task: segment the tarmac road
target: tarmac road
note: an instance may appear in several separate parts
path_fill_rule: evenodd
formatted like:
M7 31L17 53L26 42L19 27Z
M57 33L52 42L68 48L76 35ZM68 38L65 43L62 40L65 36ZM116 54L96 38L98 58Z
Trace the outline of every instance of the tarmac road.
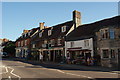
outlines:
M27 63L21 62L22 61L6 60L2 60L2 65L0 65L0 68L2 68L2 72L0 72L0 75L2 75L2 80L22 80L26 79L31 80L29 79L34 80L32 79L37 80L94 80L98 79L103 80L103 78L107 80L108 80L108 78L113 80L114 78L114 80L118 78L118 74L116 73L107 72L97 71L87 70L83 70L71 69L70 67L62 66L52 66L52 64L47 65L41 64L43 65L35 65Z

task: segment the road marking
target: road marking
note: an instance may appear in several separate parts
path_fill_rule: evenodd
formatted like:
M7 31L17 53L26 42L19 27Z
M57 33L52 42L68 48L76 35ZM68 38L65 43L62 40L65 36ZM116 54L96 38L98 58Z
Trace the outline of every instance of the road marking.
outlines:
M6 72L4 72L0 73L1 74L9 73L8 72L8 71L7 67L3 66L0 66L0 67L5 68Z
M10 67L7 67L13 70L10 72L10 73L15 76L19 78L19 80L21 79L21 77L13 73L14 69Z
M66 73L60 70L57 70L59 72L64 73Z
M8 79L11 80L11 76L8 76Z
M90 79L94 79L92 77L81 75L71 73L65 72L61 70L57 69L55 69L43 68L44 69L50 70L57 71L61 73L70 75L77 76L86 77Z

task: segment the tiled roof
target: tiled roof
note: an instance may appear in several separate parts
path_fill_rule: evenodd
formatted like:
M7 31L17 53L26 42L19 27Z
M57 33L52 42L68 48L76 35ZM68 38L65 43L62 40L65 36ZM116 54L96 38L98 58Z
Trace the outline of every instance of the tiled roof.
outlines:
M94 23L89 24L81 25L73 31L66 37L66 41L79 40L92 37L94 36L94 33L97 29L98 31L101 27L105 27L115 25L120 25L120 16L117 16L112 18L101 20L102 21L98 21Z

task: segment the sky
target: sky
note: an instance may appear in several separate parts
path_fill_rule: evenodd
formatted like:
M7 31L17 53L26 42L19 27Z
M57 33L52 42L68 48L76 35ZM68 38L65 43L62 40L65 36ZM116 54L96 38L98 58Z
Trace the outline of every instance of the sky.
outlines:
M51 26L66 22L72 20L72 14L73 10L76 10L81 12L81 16L82 24L87 24L104 19L113 17L118 15L118 3L116 2L3 2L2 5L2 37L0 37L1 38L7 38L14 41L20 36L24 29L30 29L38 27L40 22L45 22L45 26Z

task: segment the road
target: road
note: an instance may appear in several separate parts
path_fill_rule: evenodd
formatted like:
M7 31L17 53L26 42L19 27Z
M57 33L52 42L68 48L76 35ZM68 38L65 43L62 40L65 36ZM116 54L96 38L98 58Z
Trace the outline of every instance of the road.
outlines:
M104 78L104 79L109 78L109 80L115 78L113 79L117 79L118 78L118 74L116 73L107 72L97 71L90 71L80 70L68 69L67 67L61 66L51 67L47 67L40 65L42 66L38 65L33 65L31 64L18 61L10 60L2 60L2 65L0 65L0 67L2 70L2 72L0 72L0 75L2 75L2 80L22 80L27 79L36 80L40 79L38 80L94 80ZM50 65L45 65L48 66Z

